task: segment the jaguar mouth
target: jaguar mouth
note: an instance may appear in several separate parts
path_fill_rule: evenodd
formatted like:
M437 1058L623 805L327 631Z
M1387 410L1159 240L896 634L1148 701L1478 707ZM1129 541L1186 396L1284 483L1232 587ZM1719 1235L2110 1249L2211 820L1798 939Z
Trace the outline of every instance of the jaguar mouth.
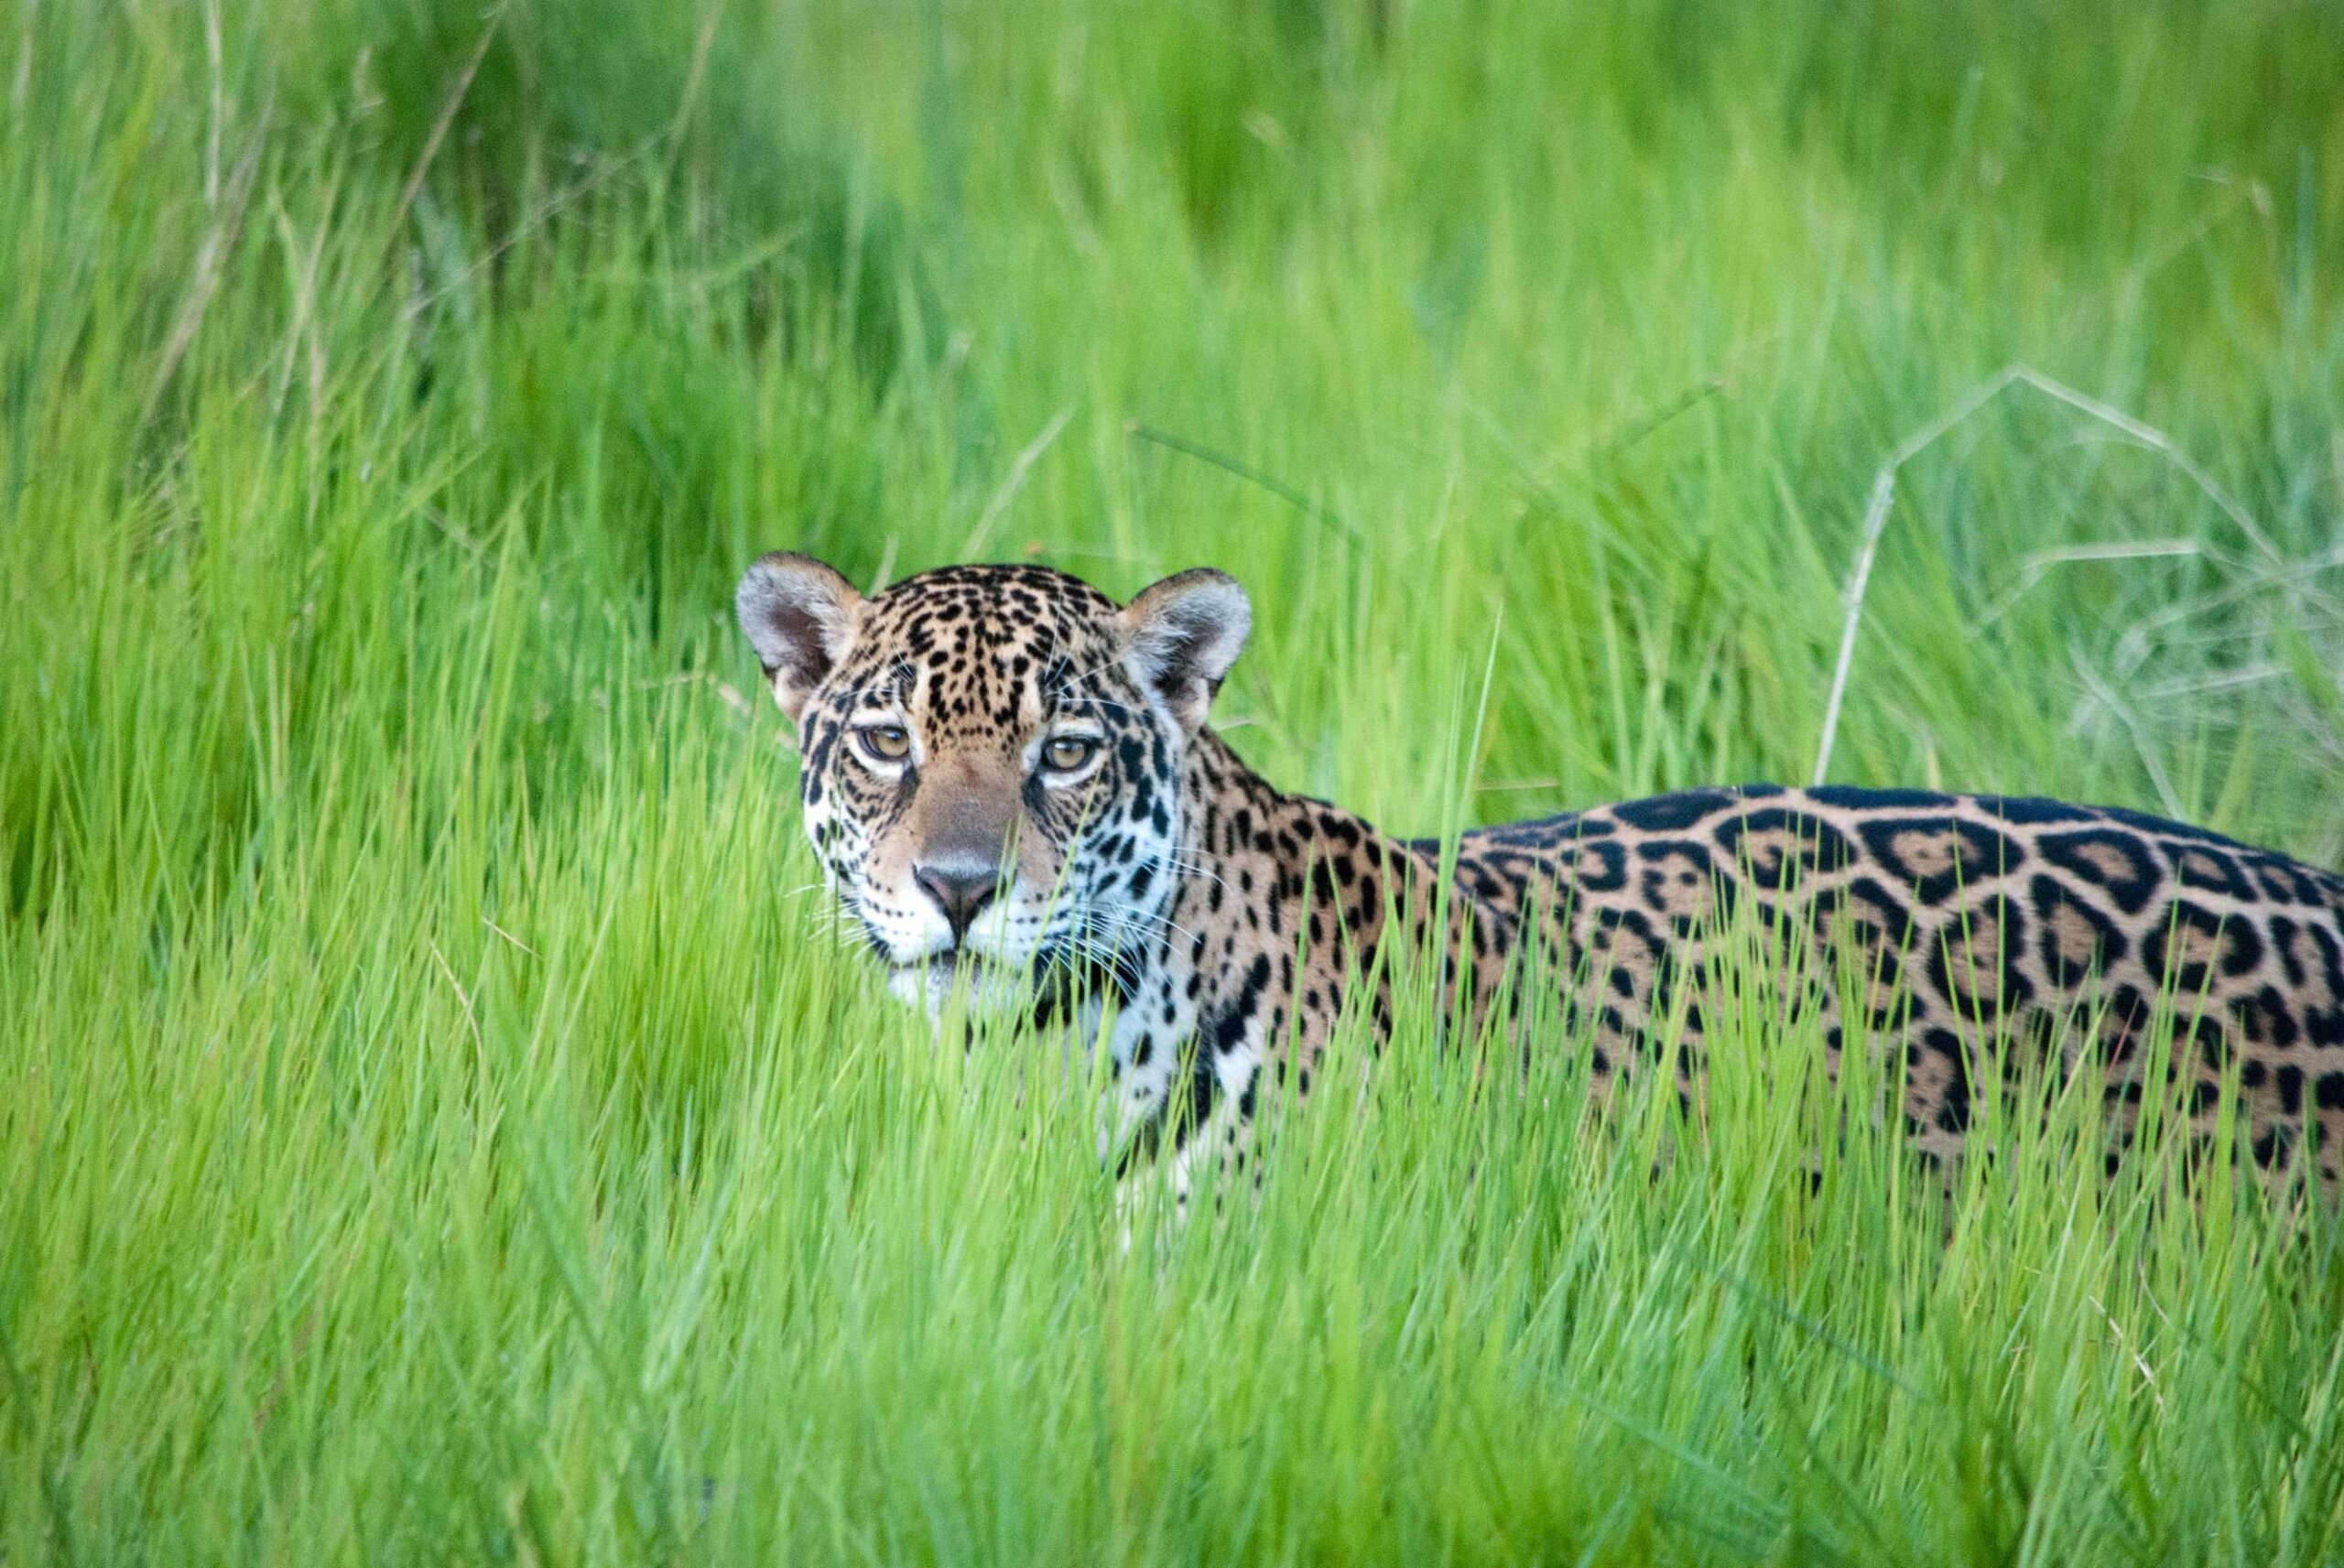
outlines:
M899 1000L925 1009L932 1018L940 1017L950 997L964 993L973 1011L990 1014L1007 1012L1028 1017L1038 1027L1071 1015L1088 1001L1108 994L1128 1000L1136 989L1136 978L1120 956L1087 956L1047 946L1031 956L1013 958L960 949L947 950L913 962L890 966L890 989Z
M955 948L892 968L892 977L898 981L947 988L964 978L973 989L1025 973L1026 966L964 948Z
M890 968L889 989L899 1000L925 1010L932 1019L939 1019L950 998L963 996L974 1017L1027 1007L1031 989L1025 980L1025 966L958 948Z

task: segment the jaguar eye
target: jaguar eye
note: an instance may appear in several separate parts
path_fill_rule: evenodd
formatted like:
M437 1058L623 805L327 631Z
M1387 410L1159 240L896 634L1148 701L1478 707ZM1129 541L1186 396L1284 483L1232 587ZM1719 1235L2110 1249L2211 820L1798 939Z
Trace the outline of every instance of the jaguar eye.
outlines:
M1061 736L1050 740L1043 748L1041 760L1046 770L1057 773L1074 773L1088 764L1099 749L1099 742L1089 738L1077 736Z
M858 744L865 754L873 760L884 762L897 762L906 758L910 750L910 739L907 730L900 725L881 724L859 727L854 732Z

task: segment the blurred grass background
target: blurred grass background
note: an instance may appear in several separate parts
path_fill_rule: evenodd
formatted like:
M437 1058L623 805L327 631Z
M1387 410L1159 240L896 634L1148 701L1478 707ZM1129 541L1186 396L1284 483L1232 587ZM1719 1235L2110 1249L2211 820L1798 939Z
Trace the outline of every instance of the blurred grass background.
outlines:
M2237 500L2258 542L2165 456L2029 392L1995 402L1905 468L1866 601L1833 777L2071 795L2183 814L2332 867L2344 859L2344 11L2277 0L2118 7L1367 0L1078 5L5 2L0 32L0 1549L10 1562L844 1561L2329 1562L2342 1557L2344 1249L2248 1195L2164 1203L2154 1162L2103 1189L2088 1123L2009 1129L2010 1160L1937 1214L1813 1076L1814 1044L1750 1018L1713 1125L1652 1176L1666 1107L1610 1140L1583 1134L1565 1044L1500 1094L1404 1028L1366 1107L1307 1108L1259 1209L1118 1251L1077 1073L1044 1041L940 1053L822 933L782 736L729 622L731 583L759 548L812 549L865 583L956 558L1042 558L1124 592L1186 565L1221 565L1253 589L1258 630L1219 713L1255 766L1414 832L1720 779L1804 777L1815 755L1864 498L1888 451L2003 365L2023 362L2154 425ZM1796 1151L1839 1149L1809 1192Z

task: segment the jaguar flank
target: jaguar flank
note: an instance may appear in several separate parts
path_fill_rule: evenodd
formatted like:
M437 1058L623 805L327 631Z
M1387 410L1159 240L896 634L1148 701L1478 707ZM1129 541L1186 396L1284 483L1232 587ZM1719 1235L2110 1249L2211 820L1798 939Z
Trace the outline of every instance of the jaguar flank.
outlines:
M1681 1092L1694 1092L1702 1051L1704 952L1736 910L1856 958L1861 984L1809 987L1834 1067L1843 1039L1901 1050L1912 1143L1941 1161L1961 1152L1981 1052L1994 1042L2092 1042L2120 1126L2129 1125L2154 1017L2171 1017L2176 1066L2201 1129L2211 1129L2226 1072L2236 1070L2240 1137L2265 1167L2306 1162L2332 1189L2344 1138L2344 878L2196 828L2126 811L2010 796L1760 785L1702 789L1464 833L1446 863L1438 840L1393 838L1340 806L1280 791L1245 766L1206 720L1251 626L1247 595L1220 571L1187 570L1120 604L1076 578L1034 566L962 566L924 572L867 598L819 560L777 553L754 562L737 591L738 618L800 741L803 820L830 887L905 1000L935 1011L962 985L975 1011L1029 1008L1104 1035L1115 1087L1113 1157L1125 1173L1161 1161L1183 1199L1201 1153L1244 1153L1272 1084L1308 1091L1313 1066L1345 1004L1389 1033L1389 945L1438 935L1451 979L1486 1005L1517 954L1538 939L1565 978L1560 1040L1590 1041L1598 1083L1651 1064L1665 1033Z

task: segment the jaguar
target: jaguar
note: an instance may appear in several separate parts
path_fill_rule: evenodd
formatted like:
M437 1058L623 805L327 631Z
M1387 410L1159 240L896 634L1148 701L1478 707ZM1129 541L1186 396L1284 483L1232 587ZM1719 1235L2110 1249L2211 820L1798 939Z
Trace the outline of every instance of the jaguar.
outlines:
M1161 1165L1185 1205L1199 1157L1246 1158L1272 1089L1304 1093L1346 1008L1382 1041L1391 1036L1398 945L1413 943L1479 1013L1522 991L1522 955L1542 950L1564 1038L1584 1042L1600 1088L1660 1062L1690 1097L1716 1026L1701 980L1731 926L1798 935L1831 1071L1845 1048L1898 1052L1906 1129L1924 1160L1958 1162L1982 1095L1986 1053L2020 1044L2093 1065L2120 1130L2131 1127L2153 1061L2164 1062L2198 1134L2211 1137L2233 1076L2237 1136L2263 1167L2306 1168L2332 1192L2344 1141L2344 879L2282 855L2132 810L2000 795L1760 784L1702 788L1427 839L1392 838L1340 806L1280 790L1244 763L1207 719L1252 626L1249 597L1231 576L1204 568L1165 578L1123 604L1075 577L1037 565L950 565L865 595L817 558L778 552L756 559L738 585L737 618L798 740L803 827L845 921L886 968L893 992L935 1017L1032 1015L1090 1032L1108 1056L1107 1156L1123 1177ZM1854 983L1813 983L1824 953L1852 954Z

